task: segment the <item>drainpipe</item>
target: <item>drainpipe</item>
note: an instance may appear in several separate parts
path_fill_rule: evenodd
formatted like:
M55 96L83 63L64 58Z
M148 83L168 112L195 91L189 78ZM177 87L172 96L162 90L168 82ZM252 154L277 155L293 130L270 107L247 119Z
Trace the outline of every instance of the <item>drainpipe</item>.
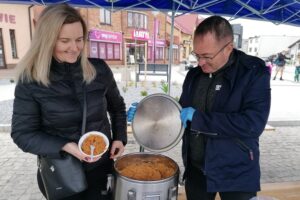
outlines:
M29 21L30 35L30 40L32 40L32 27L31 16L31 12L30 12L32 7L35 5L31 5L28 7Z

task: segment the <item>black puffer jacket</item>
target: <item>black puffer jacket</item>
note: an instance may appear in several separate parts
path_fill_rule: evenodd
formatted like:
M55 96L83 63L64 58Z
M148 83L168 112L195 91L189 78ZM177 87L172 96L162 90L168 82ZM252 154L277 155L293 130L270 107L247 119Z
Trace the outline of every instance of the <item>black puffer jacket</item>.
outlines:
M81 135L83 96L83 83L82 72L79 61L73 64L65 63L58 63L54 58L51 65L50 76L51 85L47 87L41 85L35 82L27 83L18 83L15 90L15 97L13 109L12 126L12 130L11 135L15 143L25 152L50 157L59 157L61 149L65 144L71 141L78 142ZM87 98L87 117L86 132L95 130L100 131L106 134L110 140L121 140L125 145L127 141L126 128L126 111L124 101L119 92L111 70L103 60L97 59L90 59L91 63L95 66L97 73L95 80L91 83L85 86ZM108 152L101 160L109 158ZM107 113L108 112L110 116L111 126L110 125Z

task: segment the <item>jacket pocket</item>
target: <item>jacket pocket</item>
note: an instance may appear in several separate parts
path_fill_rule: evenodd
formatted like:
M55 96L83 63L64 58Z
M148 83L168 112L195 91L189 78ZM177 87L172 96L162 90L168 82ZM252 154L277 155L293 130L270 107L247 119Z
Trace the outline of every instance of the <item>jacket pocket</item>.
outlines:
M254 157L253 150L241 140L237 138L234 138L235 143L239 146L239 148L245 152L247 152L249 156L250 161L251 160L254 160Z

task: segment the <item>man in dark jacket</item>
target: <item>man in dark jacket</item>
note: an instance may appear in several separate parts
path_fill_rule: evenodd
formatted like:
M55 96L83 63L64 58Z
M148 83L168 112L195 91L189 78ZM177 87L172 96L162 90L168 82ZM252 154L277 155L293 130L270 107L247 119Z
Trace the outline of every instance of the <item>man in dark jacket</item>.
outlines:
M267 122L270 108L270 73L262 60L248 55L233 48L233 32L231 26L227 20L218 16L213 16L204 20L196 29L194 35L194 55L198 61L198 67L191 69L186 76L180 101L183 108L181 112L181 119L186 129L184 134L182 152L185 169L184 175L187 200L214 200L218 191L222 200L248 200L255 196L260 189L259 138Z

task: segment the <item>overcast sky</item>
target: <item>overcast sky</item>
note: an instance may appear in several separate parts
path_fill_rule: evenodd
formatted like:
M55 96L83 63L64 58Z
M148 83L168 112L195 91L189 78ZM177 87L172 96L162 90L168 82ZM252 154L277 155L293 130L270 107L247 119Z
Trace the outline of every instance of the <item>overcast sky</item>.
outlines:
M276 25L271 22L260 21L256 20L240 19L236 19L229 22L232 24L241 24L243 27L243 39L247 39L250 37L264 35L280 35L295 36L299 36L300 39L300 27L293 26L287 25ZM202 15L201 16L205 18L208 16Z

